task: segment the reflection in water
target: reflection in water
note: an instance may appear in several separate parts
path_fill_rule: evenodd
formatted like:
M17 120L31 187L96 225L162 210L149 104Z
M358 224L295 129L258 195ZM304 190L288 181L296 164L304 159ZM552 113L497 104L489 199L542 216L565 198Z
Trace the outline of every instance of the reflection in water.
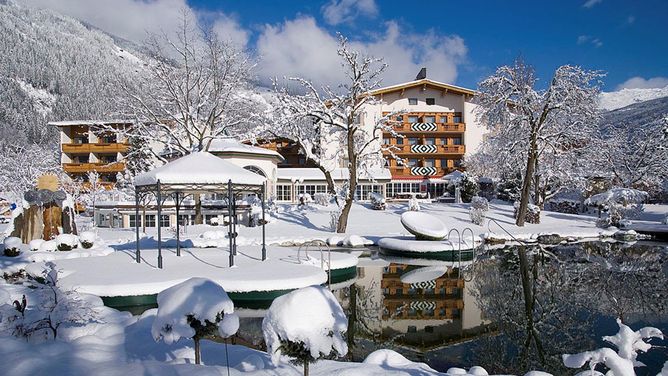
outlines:
M380 348L391 348L416 361L423 361L442 372L452 366L482 365L491 373L523 374L529 369L541 369L556 374L574 374L573 370L565 370L561 363L561 354L601 348L600 336L617 333L614 318L619 317L632 326L653 325L668 333L667 295L668 269L666 249L660 246L596 242L559 246L543 249L536 246L524 249L517 247L490 251L474 264L460 267L458 263L382 257L361 258L357 279L349 286L334 292L349 316L349 360L361 361L371 352ZM238 342L256 348L265 349L261 332L262 310L239 310L242 321ZM639 374L656 374L668 356L665 350L638 356L650 367L639 369Z

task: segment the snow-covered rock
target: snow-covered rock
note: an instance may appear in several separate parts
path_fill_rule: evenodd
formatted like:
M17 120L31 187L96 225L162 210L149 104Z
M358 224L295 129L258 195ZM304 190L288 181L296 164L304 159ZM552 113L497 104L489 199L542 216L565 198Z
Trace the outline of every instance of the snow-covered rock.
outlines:
M39 251L45 242L43 239L34 239L29 242L29 247L30 251Z
M344 336L348 323L347 318L340 305L332 293L327 289L321 286L311 286L299 289L277 298L273 301L262 323L262 328L268 352L272 359L273 364L278 365L282 354L281 341L289 341L295 343L301 343L313 358L317 359L334 351L340 356L346 355L348 349Z
M411 234L415 235L417 239L434 240L441 240L447 236L447 227L436 216L421 212L410 211L402 213L401 217L401 223Z
M192 278L158 293L157 299L158 310L150 332L156 341L161 340L168 344L174 343L181 338L190 338L195 335L195 331L188 322L189 315L202 322L206 320L213 323L222 312L226 316L234 312L234 304L222 287L213 281L203 278ZM225 330L222 334L230 334L226 332L235 325L233 320L225 324ZM238 329L238 317L236 317L236 326Z

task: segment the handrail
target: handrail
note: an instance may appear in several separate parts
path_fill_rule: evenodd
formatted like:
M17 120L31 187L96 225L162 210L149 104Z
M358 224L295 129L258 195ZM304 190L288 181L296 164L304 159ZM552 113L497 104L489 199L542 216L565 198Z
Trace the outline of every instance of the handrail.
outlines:
M304 252L307 261L309 259L308 250L310 246L317 246L320 253L321 269L325 270L324 269L324 265L325 263L323 251L323 246L327 248L328 257L327 264L327 268L328 280L327 282L328 286L328 290L331 286L331 249L329 245L325 242L321 240L317 239L302 243L298 248L297 261L301 261L301 253L302 247L305 247Z
M459 247L458 252L458 278L460 277L461 273L461 240L462 240L460 231L458 229L452 228L448 233L447 237L452 247L452 251L454 252L454 246L452 246L452 240L450 239L450 235L453 231L457 233L458 237L458 243Z

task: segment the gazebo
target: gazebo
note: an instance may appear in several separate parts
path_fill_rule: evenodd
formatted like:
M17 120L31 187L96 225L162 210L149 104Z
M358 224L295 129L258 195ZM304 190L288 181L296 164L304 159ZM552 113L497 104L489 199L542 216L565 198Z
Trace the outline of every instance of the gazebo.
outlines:
M221 193L227 195L229 250L229 267L233 266L236 253L236 196L241 193L254 193L261 199L262 213L262 260L266 260L265 224L266 178L260 175L233 164L207 152L196 152L169 162L152 170L136 176L135 181L135 218L139 218L139 197L143 194L155 194L157 205L158 268L162 268L162 252L161 219L163 199L170 196L174 197L176 212L176 254L180 257L180 223L179 214L180 204L184 196L207 193ZM139 227L139 221L135 219L136 245L136 262L140 264L141 258Z

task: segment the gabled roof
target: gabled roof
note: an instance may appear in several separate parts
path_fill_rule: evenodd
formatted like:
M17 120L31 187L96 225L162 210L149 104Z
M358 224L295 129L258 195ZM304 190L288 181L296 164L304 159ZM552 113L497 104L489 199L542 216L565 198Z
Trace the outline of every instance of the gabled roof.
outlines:
M135 186L144 186L155 185L158 180L163 184L169 185L190 184L217 185L227 184L230 179L233 184L255 185L260 186L266 181L266 178L242 168L212 154L205 152L196 152L169 162L150 171L137 175L135 181Z
M370 92L371 95L377 95L389 93L398 91L403 90L409 88L423 86L430 86L441 90L445 90L448 92L452 92L460 94L475 95L477 91L469 89L428 79L422 79L377 89Z
M63 127L61 126L84 125L92 126L95 125L104 125L127 124L133 124L133 122L128 120L122 120L81 120L59 121L55 121L46 123L50 126Z
M249 155L262 156L274 158L281 162L285 159L277 152L269 149L251 145L244 144L233 138L227 137L229 138L218 138L212 140L208 150L211 153L219 154L223 155L227 154L232 155L241 155L245 154Z

